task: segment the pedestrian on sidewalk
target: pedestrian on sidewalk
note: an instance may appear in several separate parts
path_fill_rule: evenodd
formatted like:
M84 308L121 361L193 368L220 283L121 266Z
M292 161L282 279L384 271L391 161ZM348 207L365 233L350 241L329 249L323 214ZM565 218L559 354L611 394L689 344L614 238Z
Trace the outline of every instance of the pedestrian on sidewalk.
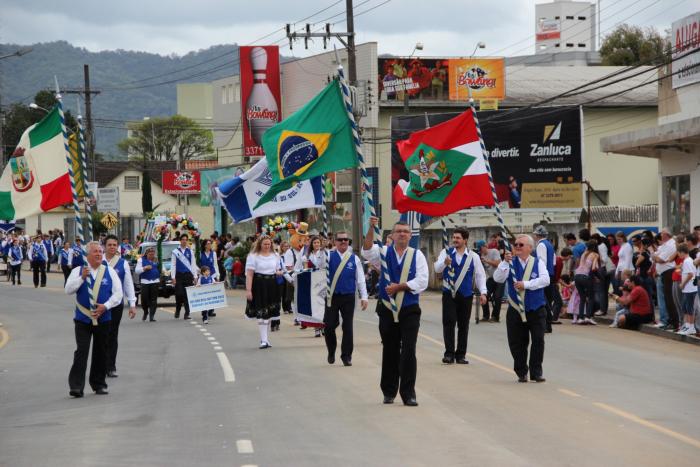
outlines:
M65 287L66 295L76 294L76 305L74 315L74 323L75 339L77 346L69 376L69 395L76 398L83 397L86 367L92 339L92 358L89 377L89 384L96 393L101 395L108 394L106 379L106 366L107 362L106 347L111 317L111 309L122 303L123 297L120 279L114 270L103 262L103 250L99 242L88 242L87 266L73 268ZM94 326L92 319L97 320Z
M142 321L146 321L147 316L150 322L156 322L154 317L157 307L157 302L160 280L160 275L159 265L156 256L156 249L153 247L148 247L143 256L138 259L135 269L136 274L139 275L140 286L141 304L143 311Z
M45 288L46 284L46 266L48 259L48 254L45 246L42 241L42 237L38 234L34 239L32 245L28 247L28 257L33 273L33 279L34 287L36 288L40 286Z
M185 309L184 320L190 320L190 310L186 292L186 288L194 285L198 273L198 269L195 260L195 254L188 245L189 238L187 234L183 233L178 238L180 242L180 246L173 250L171 257L171 275L172 283L175 288L176 308L174 318L178 320L183 304Z
M443 276L442 299L442 321L445 350L442 362L446 364L469 364L466 358L469 328L469 322L471 315L473 296L473 285L475 281L480 294L480 304L487 307L487 297L486 274L479 255L467 248L469 233L466 229L458 228L452 232L452 248L442 250L434 264L434 271ZM455 347L455 326L457 330L457 342Z
M351 366L353 347L353 321L356 297L359 290L362 310L366 310L368 303L368 298L362 261L349 248L349 237L346 231L340 231L335 234L335 248L329 252L329 275L331 279L330 300L327 300L324 315L325 332L324 337L328 353L327 360L329 364L334 364L337 345L336 330L342 316L342 327L343 335L341 343L341 360L345 366Z
M515 258L511 252L506 252L505 257L494 274L494 279L498 282L507 282L506 286L509 302L506 319L508 343L514 362L514 370L520 383L526 383L529 370L531 381L544 382L542 363L544 354L546 317L546 298L544 292L550 281L546 265L543 260L531 256L535 241L528 235L521 234L516 236L514 244ZM531 339L529 362L528 366L528 344ZM525 321L521 316L522 312L525 316Z
M643 285L643 279L639 276L632 276L629 280L624 282L622 287L623 295L619 296L611 294L615 301L623 307L616 314L615 320L611 326L628 329L637 329L643 324L653 322L653 309L651 300Z
M675 331L679 331L679 316L673 298L673 274L675 267L675 259L677 255L676 242L668 228L663 228L660 234L660 244L656 252L652 256L652 260L655 264L657 273L661 276L662 289L660 291L664 301L666 313L667 325L660 329Z
M680 287L682 292L682 309L684 317L684 324L677 333L687 335L696 335L694 316L694 303L698 290L695 280L696 270L693 260L689 255L689 249L688 245L684 243L677 246L678 257L682 260L681 279Z
M247 301L246 316L257 320L260 338L260 349L266 349L271 347L268 335L268 328L271 316L279 315L280 302L279 289L277 282L277 277L281 276L283 272L280 268L280 257L272 249L272 242L270 237L263 235L255 243L246 261L246 297Z
M426 260L422 252L408 246L411 235L410 226L403 222L396 223L392 230L392 244L380 247L374 243L374 230L379 218L371 217L369 230L365 236L362 254L374 267L381 268L379 290L379 299L376 311L379 317L379 329L383 347L382 356L381 387L385 404L392 404L398 391L405 406L417 406L415 387L417 369L416 352L416 344L420 323L421 310L419 304L419 296L428 286L428 268ZM397 310L397 315L395 319L389 296L393 297ZM382 265L381 258L382 249L386 260L386 266Z
M595 290L593 281L599 266L599 259L596 240L590 240L586 245L586 249L580 260L579 264L575 271L574 281L580 298L578 318L577 324L597 324L593 319L593 306L595 299Z

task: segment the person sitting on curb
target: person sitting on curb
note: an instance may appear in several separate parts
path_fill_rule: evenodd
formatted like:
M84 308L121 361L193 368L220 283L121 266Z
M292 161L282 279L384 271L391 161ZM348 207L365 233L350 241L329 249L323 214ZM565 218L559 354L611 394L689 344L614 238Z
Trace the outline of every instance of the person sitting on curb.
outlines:
M616 302L625 306L628 311L622 314L618 318L618 327L628 329L637 329L643 324L653 322L654 316L650 298L643 285L642 277L634 275L630 280L633 285L632 289L627 297L621 297L613 295Z

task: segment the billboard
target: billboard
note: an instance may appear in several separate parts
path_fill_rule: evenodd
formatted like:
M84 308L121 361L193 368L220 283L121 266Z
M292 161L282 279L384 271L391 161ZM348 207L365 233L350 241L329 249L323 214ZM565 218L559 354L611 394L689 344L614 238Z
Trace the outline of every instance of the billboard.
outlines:
M560 39L561 35L561 29L559 20L543 19L538 22L536 33L536 41L542 41L549 40Z
M266 130L281 120L280 75L279 52L278 46L239 46L242 116L243 138L243 154L247 157L259 157L264 156L262 145L262 136Z
M200 172L201 183L200 200L200 206L220 206L221 204L216 194L216 188L222 183L236 176L240 175L250 168L246 166L239 167L235 167L214 169L204 170Z
M163 193L168 194L187 194L198 195L200 192L200 175L199 171L188 171L166 170L162 172L162 185Z
M581 208L583 204L582 187L582 141L581 112L579 108L537 108L514 112L511 117L506 111L490 111L478 112L483 137L490 163L499 201L502 207L515 209L522 208ZM393 116L391 122L392 156L392 191L399 178L408 180L408 174L396 146L397 141L408 138L411 132L427 128L425 115L410 116ZM427 124L433 126L455 117L457 113L427 114Z
M502 100L505 96L505 67L503 58L419 58L395 57L391 58L380 58L378 63L380 100L389 101L394 100L403 101L406 96L410 99L446 101L444 100L467 100L470 88L475 99L495 98Z
M672 23L672 41L673 45L672 64L672 88L674 89L695 83L700 82L700 35L700 12L698 12Z

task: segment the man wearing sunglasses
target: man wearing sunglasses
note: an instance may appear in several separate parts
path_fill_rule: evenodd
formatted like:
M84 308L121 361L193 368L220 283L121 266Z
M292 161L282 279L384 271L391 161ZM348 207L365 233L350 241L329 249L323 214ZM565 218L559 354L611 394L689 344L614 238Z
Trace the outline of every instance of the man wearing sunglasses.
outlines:
M398 391L405 406L417 406L415 390L416 370L416 344L420 322L419 294L428 287L428 268L426 260L421 251L408 246L411 235L411 230L408 224L400 222L395 224L392 232L393 244L381 247L385 253L386 268L381 266L381 253L380 246L374 243L374 229L378 224L377 217L371 217L369 230L364 239L362 254L377 269L381 268L379 288L379 299L376 311L379 317L379 329L383 345L381 383L385 404L392 404ZM396 321L392 310L392 305L389 297L393 298L398 311Z
M534 245L533 239L528 235L517 235L514 245L515 259L511 252L506 252L505 257L494 273L494 280L501 283L507 281L506 287L509 305L506 316L507 332L509 347L514 360L514 370L518 377L518 382L526 383L528 370L530 374L530 380L537 382L544 382L542 366L544 350L544 341L546 314L546 300L544 290L549 284L550 279L546 264L542 259L531 256ZM531 337L532 341L528 368L528 344ZM520 316L524 312L525 320Z

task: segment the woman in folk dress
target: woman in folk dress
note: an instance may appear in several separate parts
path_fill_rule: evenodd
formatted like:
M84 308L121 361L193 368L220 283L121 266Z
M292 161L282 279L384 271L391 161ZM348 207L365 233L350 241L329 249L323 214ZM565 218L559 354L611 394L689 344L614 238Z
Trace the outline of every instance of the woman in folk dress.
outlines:
M246 261L246 297L248 301L248 307L245 314L249 317L257 319L260 336L260 349L266 349L271 347L268 336L268 328L271 318L279 317L280 307L279 289L277 283L277 277L282 275L279 256L273 251L271 238L263 235L256 242Z

